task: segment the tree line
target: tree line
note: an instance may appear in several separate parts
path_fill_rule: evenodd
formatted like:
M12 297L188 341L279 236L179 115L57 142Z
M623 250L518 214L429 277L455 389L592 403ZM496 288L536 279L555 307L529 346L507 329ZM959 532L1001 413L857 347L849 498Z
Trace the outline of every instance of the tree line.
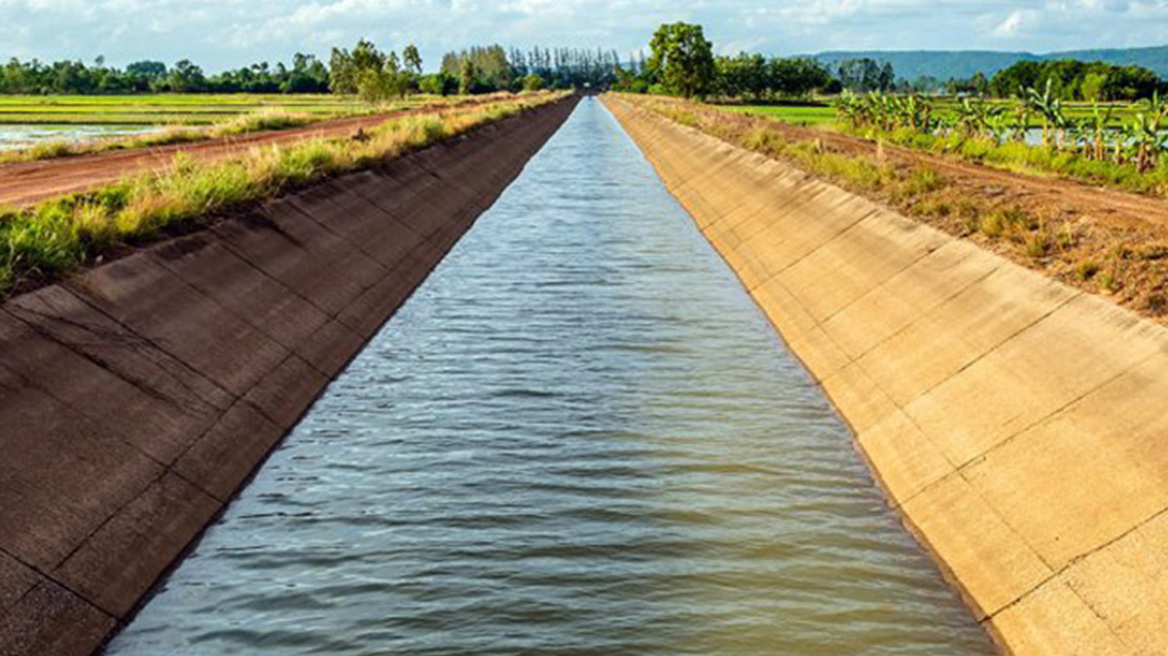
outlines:
M742 52L735 56L715 56L713 44L705 38L702 26L684 23L664 24L654 33L649 45L649 59L617 70L616 88L627 92L668 94L704 98L713 96L739 98L755 101L804 98L814 93L838 93L845 88L857 91L890 90L896 81L892 65L865 58L845 61L833 69L812 58L769 58L761 54Z
M108 66L101 56L91 64L69 60L47 63L35 59L24 61L14 58L0 69L0 94L116 94L173 92L182 93L319 93L356 94L368 100L381 100L417 92L446 95L546 89L607 88L616 81L621 59L615 51L560 48L505 49L500 45L477 46L444 55L438 73L423 74L423 61L415 45L406 45L400 52L381 49L371 41L363 38L352 48L333 48L327 64L311 54L295 54L290 64L264 62L211 75L186 58L172 65L157 61L139 61L122 68Z
M197 93L321 93L329 90L329 73L327 67L313 55L297 53L290 64L277 63L274 67L265 62L208 76L201 67L186 59L169 66L162 62L146 60L132 63L124 68L108 66L100 56L91 64L69 60L47 63L35 59L24 61L12 57L0 70L0 94L44 95L49 94L114 94L164 92Z
M979 88L968 90L977 94L999 97L1021 96L1026 88L1044 88L1049 81L1052 93L1061 100L1100 101L1129 101L1151 97L1165 91L1168 87L1162 79L1149 69L1132 65L1121 66L1099 62L1084 62L1073 60L1053 61L1023 61L996 73L989 81L983 81Z
M1004 98L1023 97L1028 89L1045 89L1049 82L1051 94L1062 100L1102 101L1129 101L1149 98L1168 92L1168 84L1148 68L1071 60L1051 61L1021 61L989 77L980 73L966 80L953 80L943 83L931 77L910 81L898 78L892 64L864 57L844 61L832 68L810 58L770 58L758 53L741 53L735 56L715 56L713 44L705 38L702 26L684 23L663 24L649 41L650 59L617 71L616 87L622 91L679 95L686 97L726 97L757 101L804 98L814 93L835 94L845 90L857 93L937 93Z

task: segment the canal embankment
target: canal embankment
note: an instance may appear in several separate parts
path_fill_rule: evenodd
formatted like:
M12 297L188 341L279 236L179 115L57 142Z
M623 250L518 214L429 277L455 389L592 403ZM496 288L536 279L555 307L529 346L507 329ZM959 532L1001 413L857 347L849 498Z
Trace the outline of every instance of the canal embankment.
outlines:
M400 158L376 170L347 175L288 196L194 234L162 243L6 302L0 310L0 441L6 454L0 469L0 655L86 655L100 646L212 520L327 385L414 290L483 211L490 206L570 113L577 100L570 99L486 126L470 134Z
M107 648L108 656L261 654L265 656L424 654L564 654L770 656L989 656L995 649L932 562L888 508L840 418L612 116L589 97L320 398L163 586Z
M1020 656L1159 653L1168 648L1163 626L1168 610L1168 590L1162 584L1168 540L1168 460L1160 447L1168 428L1164 407L1168 392L1168 335L1163 327L1099 297L1068 286L780 163L609 97L608 104L669 187L850 424L859 446L908 526L933 553L979 618L1007 650Z

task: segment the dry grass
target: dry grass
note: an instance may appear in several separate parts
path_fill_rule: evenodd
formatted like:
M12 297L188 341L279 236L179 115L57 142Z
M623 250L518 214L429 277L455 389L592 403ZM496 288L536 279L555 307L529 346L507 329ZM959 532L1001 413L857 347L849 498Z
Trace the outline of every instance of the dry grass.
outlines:
M274 196L284 191L331 176L377 165L384 161L562 98L564 94L526 95L513 100L392 120L369 132L367 141L355 141L349 138L310 138L285 146L269 146L253 149L247 156L229 161L202 164L182 155L175 157L168 169L133 178L99 190L48 201L27 209L0 211L0 292L7 293L48 281L122 244L139 244L166 231L183 229L206 220L209 215Z
M416 102L392 102L364 105L327 112L294 112L277 108L265 109L241 115L210 125L173 124L162 127L159 131L135 137L78 141L48 141L26 148L0 153L0 163L34 161L115 151L191 143L258 132L285 130L341 118L387 114L410 109L433 110L458 107L473 104L500 102L511 99L512 94L501 93L478 97L460 96L428 99L423 105Z
M621 96L625 101L675 120L680 115L685 124L730 143L785 162L846 189L885 204L898 211L958 237L965 238L1014 261L1089 292L1111 296L1117 303L1168 324L1168 233L1147 227L1138 229L1095 220L1069 206L1027 203L1027 195L973 178L949 177L927 166L859 150L834 151L817 138L793 139L788 128L768 119L745 117L683 101L641 96Z

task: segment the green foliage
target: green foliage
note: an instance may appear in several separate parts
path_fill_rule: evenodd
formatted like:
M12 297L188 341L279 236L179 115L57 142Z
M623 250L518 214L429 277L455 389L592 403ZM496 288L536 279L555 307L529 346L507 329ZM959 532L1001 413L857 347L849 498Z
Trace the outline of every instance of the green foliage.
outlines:
M948 106L946 113L933 109L932 102L914 95L902 96L878 93L860 95L844 92L836 102L836 110L845 127L868 138L881 138L900 145L943 153L956 153L967 159L1022 171L1054 173L1142 192L1168 193L1168 158L1163 156L1168 149L1168 104L1161 101L1158 93L1135 104L1126 121L1119 123L1113 120L1113 107L1091 106L1091 113L1074 119L1064 108L1055 79L1049 79L1041 90L1029 86L1020 100L995 103L969 98ZM1023 142L1032 115L1039 119L1042 130L1042 147L1032 147Z
M459 89L459 83L458 79L444 73L438 73L436 74L423 76L419 81L419 90L425 94L446 96L456 94Z
M209 76L196 64L188 60L179 61L172 67L157 61L135 62L122 69L107 66L101 57L90 66L76 60L45 63L35 60L24 62L14 58L0 68L0 94L44 95L49 94L117 94L152 92L207 93L320 93L328 90L329 72L315 56L296 53L290 67L278 62L274 68L265 62Z
M1069 59L1054 61L1025 61L1019 62L995 74L989 85L990 92L1000 97L1008 97L1025 94L1028 88L1044 89L1049 84L1052 97L1062 100L1133 100L1141 98L1149 98L1156 93L1165 91L1165 84L1153 71L1137 66L1121 66L1099 62L1086 62Z
M870 58L858 58L846 60L840 63L837 69L837 75L844 88L855 92L864 93L875 91L887 92L893 88L896 78L893 66L887 62L882 63Z
M706 96L713 92L716 79L716 71L711 42L706 40L701 26L679 22L660 26L650 42L651 56L645 65L652 77L672 93L688 98Z
M459 83L459 94L466 95L475 92L479 73L479 69L471 58L463 58L459 64L459 73L458 77Z
M334 48L330 62L331 67L330 86L335 94L356 94L364 101L370 103L382 102L392 98L404 98L416 85L416 70L420 69L421 61L416 48L407 45L407 69L402 69L401 61L395 51L382 52L372 42L361 39L352 51Z
M806 58L768 59L759 54L741 53L735 57L719 57L715 59L716 79L716 92L724 96L745 98L756 101L769 100L779 98L804 98L814 91L826 88L832 80L828 71L814 60Z
M458 52L447 53L442 59L441 72L459 79L460 93L487 93L511 88L513 77L513 70L506 51L501 45L477 46Z

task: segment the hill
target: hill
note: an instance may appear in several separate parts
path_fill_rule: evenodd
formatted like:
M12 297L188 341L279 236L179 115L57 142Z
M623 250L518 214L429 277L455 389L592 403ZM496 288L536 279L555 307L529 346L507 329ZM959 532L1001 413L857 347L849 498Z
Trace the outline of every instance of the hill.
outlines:
M983 51L836 51L821 53L813 56L824 63L833 65L845 60L866 57L891 63L899 77L911 80L923 76L930 76L942 81L951 78L968 78L980 71L989 76L1019 61L1028 60L1044 60L1075 59L1085 61L1102 61L1113 64L1142 66L1152 70L1162 77L1168 77L1168 46L1140 48L1084 50L1039 54L1021 52Z

